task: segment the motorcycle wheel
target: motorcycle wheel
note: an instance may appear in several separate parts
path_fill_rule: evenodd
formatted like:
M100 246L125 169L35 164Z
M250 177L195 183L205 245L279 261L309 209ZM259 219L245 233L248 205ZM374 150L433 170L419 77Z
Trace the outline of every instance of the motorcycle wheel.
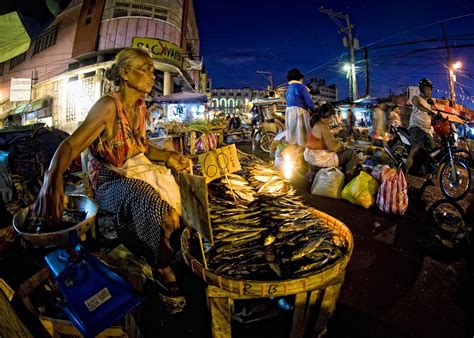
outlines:
M459 200L465 197L468 193L470 191L472 178L469 166L465 160L457 157L456 156L453 160L454 171L450 160L441 163L438 173L438 180L441 191L446 198L450 200Z
M270 132L268 132L263 134L260 140L260 146L261 150L267 153L270 153L271 148L271 144L276 135L277 134Z

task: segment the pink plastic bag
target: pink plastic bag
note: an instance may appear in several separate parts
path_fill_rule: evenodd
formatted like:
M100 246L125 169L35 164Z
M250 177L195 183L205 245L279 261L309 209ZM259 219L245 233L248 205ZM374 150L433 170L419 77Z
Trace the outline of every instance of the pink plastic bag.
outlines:
M408 202L407 185L405 177L401 169L398 174L392 175L387 175L380 186L378 190L377 198L376 203L380 210L389 213L403 215L408 207Z

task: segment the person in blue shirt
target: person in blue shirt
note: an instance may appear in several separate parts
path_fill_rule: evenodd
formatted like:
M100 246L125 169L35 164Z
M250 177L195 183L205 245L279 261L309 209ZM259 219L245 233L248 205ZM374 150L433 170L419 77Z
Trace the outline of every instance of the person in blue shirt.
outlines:
M290 144L305 147L307 140L307 135L311 129L310 124L310 113L314 111L316 108L309 93L309 89L303 83L304 76L299 69L295 68L288 71L287 77L289 85L286 91L285 96L287 102L285 126L286 130L286 141Z

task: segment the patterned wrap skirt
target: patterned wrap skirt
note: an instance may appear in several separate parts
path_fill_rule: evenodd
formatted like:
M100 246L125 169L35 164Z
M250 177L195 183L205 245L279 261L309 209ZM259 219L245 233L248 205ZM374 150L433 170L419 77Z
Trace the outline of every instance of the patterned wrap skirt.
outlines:
M144 181L137 179L129 178L121 176L107 168L103 167L98 172L97 184L95 192L95 197L100 209L112 214L115 227L116 227L118 238L124 245L136 255L143 256L152 267L157 267L160 249L161 225L163 217L170 208L170 205L165 201L161 199L160 195L151 185Z

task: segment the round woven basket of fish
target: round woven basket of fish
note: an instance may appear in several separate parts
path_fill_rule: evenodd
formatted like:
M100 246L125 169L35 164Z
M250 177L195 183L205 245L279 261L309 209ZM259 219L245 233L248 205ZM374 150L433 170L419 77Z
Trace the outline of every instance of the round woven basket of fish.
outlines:
M316 223L305 228L298 224L292 224L298 230L290 231L286 228L261 233L248 237L241 235L243 239L232 242L215 242L211 249L206 248L206 254L207 269L203 261L197 233L194 229L188 228L183 231L181 239L182 252L186 263L194 273L207 283L238 295L252 297L282 296L320 289L343 282L345 272L353 251L353 237L350 231L342 222L331 216L316 209L308 208Z

